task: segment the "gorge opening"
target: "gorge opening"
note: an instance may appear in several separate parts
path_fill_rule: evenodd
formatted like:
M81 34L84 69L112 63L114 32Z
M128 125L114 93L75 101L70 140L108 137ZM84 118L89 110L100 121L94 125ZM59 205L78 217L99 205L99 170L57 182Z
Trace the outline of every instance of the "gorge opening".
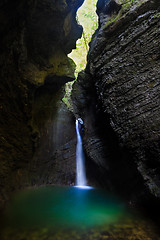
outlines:
M159 134L160 111L159 96L159 86L160 2L156 0L98 0L98 2L78 0L23 0L19 1L5 0L0 3L1 36L0 41L0 77L1 81L0 88L0 202L2 217L0 221L0 239L5 240L78 240L131 239L135 240L148 239L159 240L159 210L160 188L159 161L160 157ZM79 174L81 180L76 180L76 146L77 145L77 160L82 153L82 144L85 156L87 176ZM77 11L86 19L90 19L91 23L84 22L93 33L82 32L82 21L77 15ZM80 126L83 118L84 123L83 144L79 134ZM77 41L75 64L71 58ZM92 3L98 7L90 13L84 10L92 8ZM85 172L83 156L80 160L83 174ZM87 45L88 37L93 34L91 44ZM76 182L78 186L93 186L93 188L84 188L76 187ZM97 12L99 26L94 22L95 18ZM88 51L88 56L86 68L86 55Z
M79 72L84 71L85 68L87 63L87 56L89 49L89 44L94 33L98 27L98 17L96 13L96 8L97 0L85 0L80 8L78 9L76 17L78 24L82 25L83 29L82 35L81 38L76 41L76 49L73 49L71 53L67 54L69 58L73 59L76 65L75 72L75 80L71 82L66 83L65 88L66 95L63 98L64 103L73 111L70 96L71 96L72 86L74 82L77 78Z

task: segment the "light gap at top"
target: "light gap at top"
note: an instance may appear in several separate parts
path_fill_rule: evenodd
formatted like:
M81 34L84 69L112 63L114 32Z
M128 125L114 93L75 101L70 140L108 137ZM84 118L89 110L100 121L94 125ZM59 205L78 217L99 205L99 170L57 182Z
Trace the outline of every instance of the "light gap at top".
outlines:
M82 6L78 9L77 14L77 22L81 25L83 26L83 33L81 38L77 40L76 45L76 49L73 49L71 53L67 55L70 58L75 62L76 66L75 75L75 79L77 79L78 73L83 70L85 69L87 61L87 56L89 48L89 45L88 45L91 40L92 36L97 28L98 28L98 17L96 13L96 5L98 0L85 0ZM74 82L74 81L65 84L65 94L62 100L70 111L73 111L71 96L72 86Z
M97 28L98 28L98 17L96 13L96 8L97 0L85 0L82 6L78 9L77 14L77 20L79 24L83 26L83 33L81 39L78 39L76 43L76 49L73 49L71 53L68 56L73 59L73 60L76 64L76 70L75 75L79 74L77 73L85 69L87 61L87 55L89 48L89 46L88 45L91 40L92 36Z

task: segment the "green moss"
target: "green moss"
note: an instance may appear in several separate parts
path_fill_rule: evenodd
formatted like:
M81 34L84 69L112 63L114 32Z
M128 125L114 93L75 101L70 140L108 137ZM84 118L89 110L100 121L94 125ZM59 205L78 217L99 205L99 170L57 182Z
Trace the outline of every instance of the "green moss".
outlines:
M63 98L62 97L62 101L66 104L67 108L71 111L73 111L72 102L71 98L72 86L75 81L70 82L66 83L65 88L65 94Z
M107 22L104 27L105 28L110 24L120 19L126 15L128 13L129 13L132 7L139 6L143 3L147 1L148 0L130 0L128 1L124 0L120 0L119 3L120 4L122 4L122 7L119 13L117 14L119 15L112 15Z
M154 18L159 18L160 16L160 12L159 12L152 17Z
M114 22L119 19L120 19L120 15L114 15L108 20L110 21L107 21L106 25L105 23L105 27L106 27L110 24Z

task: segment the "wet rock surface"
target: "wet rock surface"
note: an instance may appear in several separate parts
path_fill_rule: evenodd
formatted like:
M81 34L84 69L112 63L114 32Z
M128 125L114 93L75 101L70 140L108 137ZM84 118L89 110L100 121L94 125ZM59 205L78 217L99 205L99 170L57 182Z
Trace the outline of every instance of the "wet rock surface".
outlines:
M160 24L159 26L160 14L159 12L160 6L158 1L147 1L110 24L106 24L106 18L101 24L94 36L90 45L90 50L88 56L88 63L84 80L75 87L75 91L81 87L83 93L88 86L88 93L91 85L94 90L94 94L90 93L91 99L85 98L86 91L79 101L79 106L76 104L80 110L78 113L83 116L86 121L86 142L84 145L88 157L97 163L97 157L100 150L101 154L110 152L110 156L106 156L98 166L103 165L107 165L111 173L108 177L107 170L102 179L108 178L117 185L117 190L132 193L130 196L133 202L139 199L147 198L151 194L159 199L160 195L160 180L159 176L160 158L160 133L159 129L160 117L160 87L159 83L160 71ZM89 137L92 131L88 125L87 119L91 113L82 111L82 101L88 102L90 106L93 101L95 102L92 113L96 122L99 136L99 141L96 136L91 141ZM103 142L102 152L98 141ZM114 149L111 148L114 144ZM98 154L94 154L94 151Z
M43 106L45 109L41 108L37 109L37 113L35 117L35 121L37 121L39 129L40 134L39 139L40 139L39 144L31 161L30 165L31 181L31 185L35 186L40 185L48 184L65 185L74 185L76 177L76 143L75 120L73 114L68 110L65 104L61 101L56 101L56 104L52 104L44 103L44 99L46 100L46 96L45 99L42 94ZM45 115L45 111L49 115L46 122L46 117L38 117ZM57 94L59 98L59 93L57 93ZM40 106L40 104L37 105Z
M86 157L86 167L88 180L88 184L92 186L101 187L105 188L111 192L119 195L123 197L129 201L134 204L139 202L141 204L146 196L149 197L150 194L148 193L146 188L142 177L138 171L133 159L132 153L125 147L120 146L116 135L114 131L110 125L110 120L108 116L104 114L99 103L96 98L96 93L89 74L85 73L80 73L78 79L75 83L73 87L72 96L72 100L74 108L74 112L77 117L81 116L84 121L83 147Z
M75 46L77 39L81 37L82 31L82 27L76 22L76 12L83 2L82 0L71 0L67 1L63 0L23 1L13 1L7 0L0 3L0 22L1 20L0 31L1 35L0 42L0 69L1 67L0 78L1 82L0 87L0 116L1 145L0 158L0 205L4 203L8 198L10 193L18 189L23 188L35 182L31 180L31 167L34 161L33 157L37 149L39 149L43 138L42 129L44 126L44 131L49 131L51 124L49 121L56 122L56 104L64 95L62 86L67 82L74 80L75 63L66 56ZM68 139L65 143L63 139L63 144L67 144ZM39 161L36 165L42 165ZM40 182L46 182L42 178ZM36 172L37 176L40 173ZM54 180L52 177L52 184Z

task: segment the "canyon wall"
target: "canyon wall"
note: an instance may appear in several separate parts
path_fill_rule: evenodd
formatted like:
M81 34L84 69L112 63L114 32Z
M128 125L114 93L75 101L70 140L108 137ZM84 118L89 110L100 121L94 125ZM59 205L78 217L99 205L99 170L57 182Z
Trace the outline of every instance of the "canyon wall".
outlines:
M75 175L74 167L69 167L73 165L73 157L69 158L70 152L67 143L76 146L73 142L76 133L69 128L74 129L73 120L71 115L61 100L64 94L64 89L63 87L66 82L74 80L75 63L66 56L76 45L76 40L82 36L82 27L76 22L76 12L83 2L83 0L15 0L5 0L0 2L0 31L1 35L0 42L0 66L1 70L0 75L0 127L1 135L0 139L1 143L0 160L0 206L8 199L11 192L27 186L51 183L67 183L71 184ZM65 158L57 148L62 148L63 145L65 149ZM64 170L59 165L59 161L63 162ZM52 162L47 166L48 158L52 159ZM52 173L52 169L57 170L58 175ZM43 147L44 150L43 155L39 154ZM57 138L59 139L58 145L54 143ZM62 130L57 137L58 131L57 128ZM67 166L67 158L70 161Z
M133 203L154 197L160 199L160 181L159 177L160 163L160 88L159 84L160 70L160 3L156 0L137 1L128 8L124 8L123 5L116 5L115 9L109 9L106 1L97 1L97 13L99 17L99 27L91 40L88 58L88 63L85 72L80 73L77 81L74 85L72 93L74 116L61 100L64 95L64 83L74 80L75 63L66 56L75 47L76 41L82 34L82 27L76 22L76 12L84 0L45 0L15 1L5 0L0 3L1 34L0 45L0 65L1 69L0 76L1 83L0 88L0 128L1 134L0 139L1 143L0 160L0 206L4 203L14 191L26 187L47 184L61 184L73 185L75 181L75 159L76 139L74 122L76 117L82 117L85 124L85 129L83 138L88 180L88 184L105 188L110 191L122 195Z
M128 11L121 9L118 15L110 16L105 8L99 8L102 1L98 1L99 28L94 35L90 44L87 67L84 73L81 73L72 93L75 114L80 117L84 118L85 126L84 146L89 167L94 169L91 179L95 176L97 181L112 191L123 195L133 202L141 200L153 196L160 199L160 177L159 173L160 169L160 5L159 1L142 1L138 6L133 4Z

